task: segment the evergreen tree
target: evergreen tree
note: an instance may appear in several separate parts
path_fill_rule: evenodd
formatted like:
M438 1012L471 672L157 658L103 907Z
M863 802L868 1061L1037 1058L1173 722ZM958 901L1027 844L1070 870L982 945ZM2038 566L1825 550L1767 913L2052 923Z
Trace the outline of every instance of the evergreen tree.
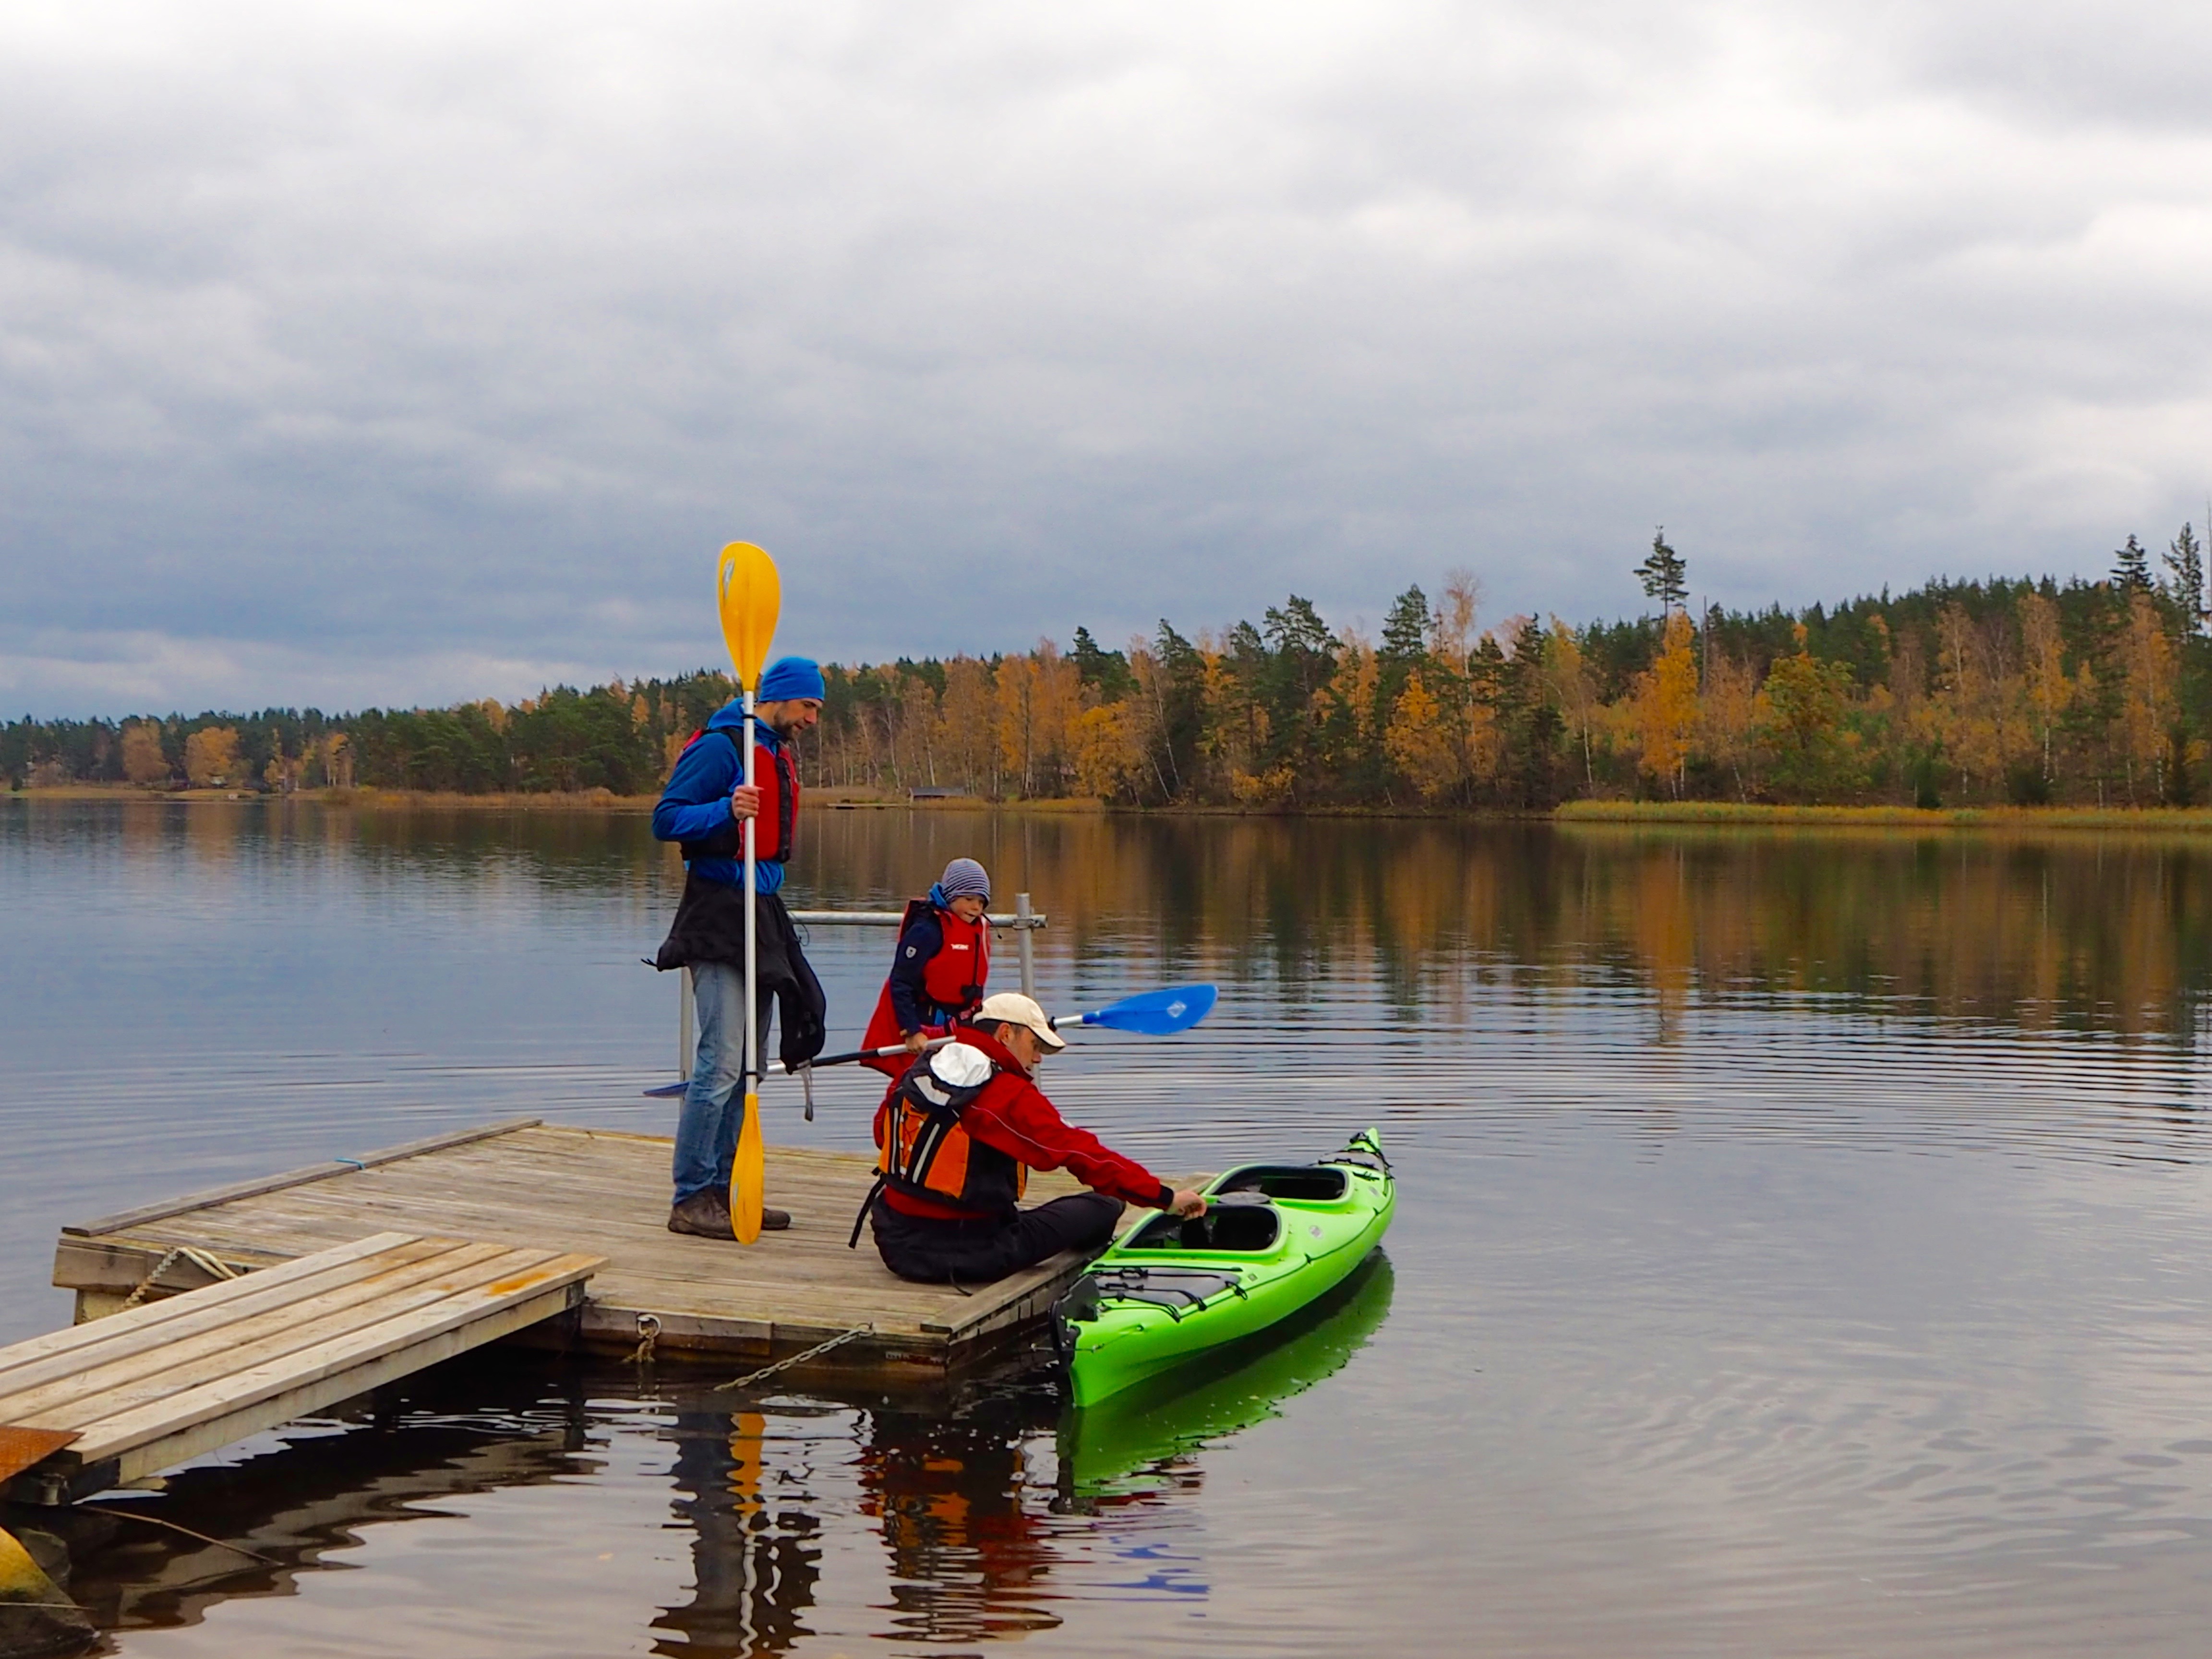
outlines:
M2130 533L2122 549L2117 550L2112 581L2124 597L2133 592L2149 592L2153 585L2149 572L2148 551L2140 545L2137 537Z
M2205 586L2206 574L2203 549L2189 522L2185 522L2162 559L2172 576L2170 592L2185 619L2187 633L2198 633L2208 615Z
M1096 690L1102 702L1119 702L1133 688L1133 681L1126 657L1121 653L1101 650L1086 627L1077 627L1069 659L1075 664L1082 682Z
M1662 525L1656 529L1650 555L1635 569L1647 595L1661 602L1663 611L1682 606L1686 600L1686 561L1666 542Z

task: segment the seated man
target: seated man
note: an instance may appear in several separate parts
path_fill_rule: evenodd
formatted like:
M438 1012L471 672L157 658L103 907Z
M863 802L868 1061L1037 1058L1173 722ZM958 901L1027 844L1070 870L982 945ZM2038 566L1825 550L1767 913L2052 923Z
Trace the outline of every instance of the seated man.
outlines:
M928 1283L981 1283L1004 1277L1066 1249L1093 1251L1109 1243L1126 1201L1193 1217L1205 1213L1207 1203L1195 1190L1173 1191L1139 1164L1105 1148L1092 1134L1065 1123L1032 1079L1042 1057L1065 1046L1036 1001L1018 993L1000 993L985 999L957 1040L916 1061L877 1114L879 1180L864 1213L886 1267L903 1279ZM1018 1206L1028 1170L1063 1168L1093 1189L1024 1211Z

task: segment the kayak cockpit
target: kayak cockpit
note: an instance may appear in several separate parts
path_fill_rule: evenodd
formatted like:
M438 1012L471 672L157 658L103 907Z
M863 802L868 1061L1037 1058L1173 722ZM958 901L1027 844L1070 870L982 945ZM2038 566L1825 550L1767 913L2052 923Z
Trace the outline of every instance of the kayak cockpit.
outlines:
M1210 1191L1216 1201L1231 1194L1255 1194L1268 1199L1309 1202L1333 1202L1343 1200L1349 1188L1349 1176L1344 1168L1328 1164L1302 1165L1252 1165L1234 1170L1223 1176Z
M1281 1217L1273 1206L1255 1194L1251 1201L1214 1204L1203 1217L1183 1218L1164 1212L1146 1222L1123 1243L1123 1250L1162 1250L1253 1254L1272 1250L1281 1237Z

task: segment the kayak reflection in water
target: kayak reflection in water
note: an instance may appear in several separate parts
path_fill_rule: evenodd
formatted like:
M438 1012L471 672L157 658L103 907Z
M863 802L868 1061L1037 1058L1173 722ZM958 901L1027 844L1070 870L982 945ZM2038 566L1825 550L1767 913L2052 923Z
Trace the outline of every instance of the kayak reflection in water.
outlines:
M917 1060L876 1114L878 1179L853 1230L856 1244L862 1218L869 1221L885 1266L902 1278L925 1283L982 1283L1005 1277L1066 1249L1093 1251L1108 1243L1126 1203L1160 1209L1188 1218L1205 1214L1207 1201L1194 1190L1173 1190L1140 1164L1108 1149L1088 1132L1066 1123L1033 1079L1043 1056L1066 1047L1037 1002L1016 992L986 998L959 1039ZM1091 1189L1024 1210L1019 1205L1028 1170L1065 1169Z
M1258 1337L1178 1366L1173 1371L1084 1407L1069 1407L1061 1419L1058 1441L1060 1498L1085 1510L1096 1503L1130 1502L1190 1481L1187 1459L1200 1448L1280 1414L1282 1403L1334 1376L1370 1341L1389 1315L1394 1290L1393 1268L1379 1251L1334 1290Z

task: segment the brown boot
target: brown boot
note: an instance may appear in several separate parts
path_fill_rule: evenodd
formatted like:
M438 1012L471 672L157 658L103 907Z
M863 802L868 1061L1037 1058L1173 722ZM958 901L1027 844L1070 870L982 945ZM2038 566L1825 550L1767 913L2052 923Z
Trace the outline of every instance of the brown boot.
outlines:
M696 1194L672 1208L666 1226L672 1232L726 1240L734 1240L733 1221L724 1194L711 1191ZM788 1212L763 1206L762 1222L763 1231L788 1230L792 1218Z
M672 1232L730 1241L734 1237L730 1211L722 1194L707 1190L695 1194L672 1207L666 1224Z

